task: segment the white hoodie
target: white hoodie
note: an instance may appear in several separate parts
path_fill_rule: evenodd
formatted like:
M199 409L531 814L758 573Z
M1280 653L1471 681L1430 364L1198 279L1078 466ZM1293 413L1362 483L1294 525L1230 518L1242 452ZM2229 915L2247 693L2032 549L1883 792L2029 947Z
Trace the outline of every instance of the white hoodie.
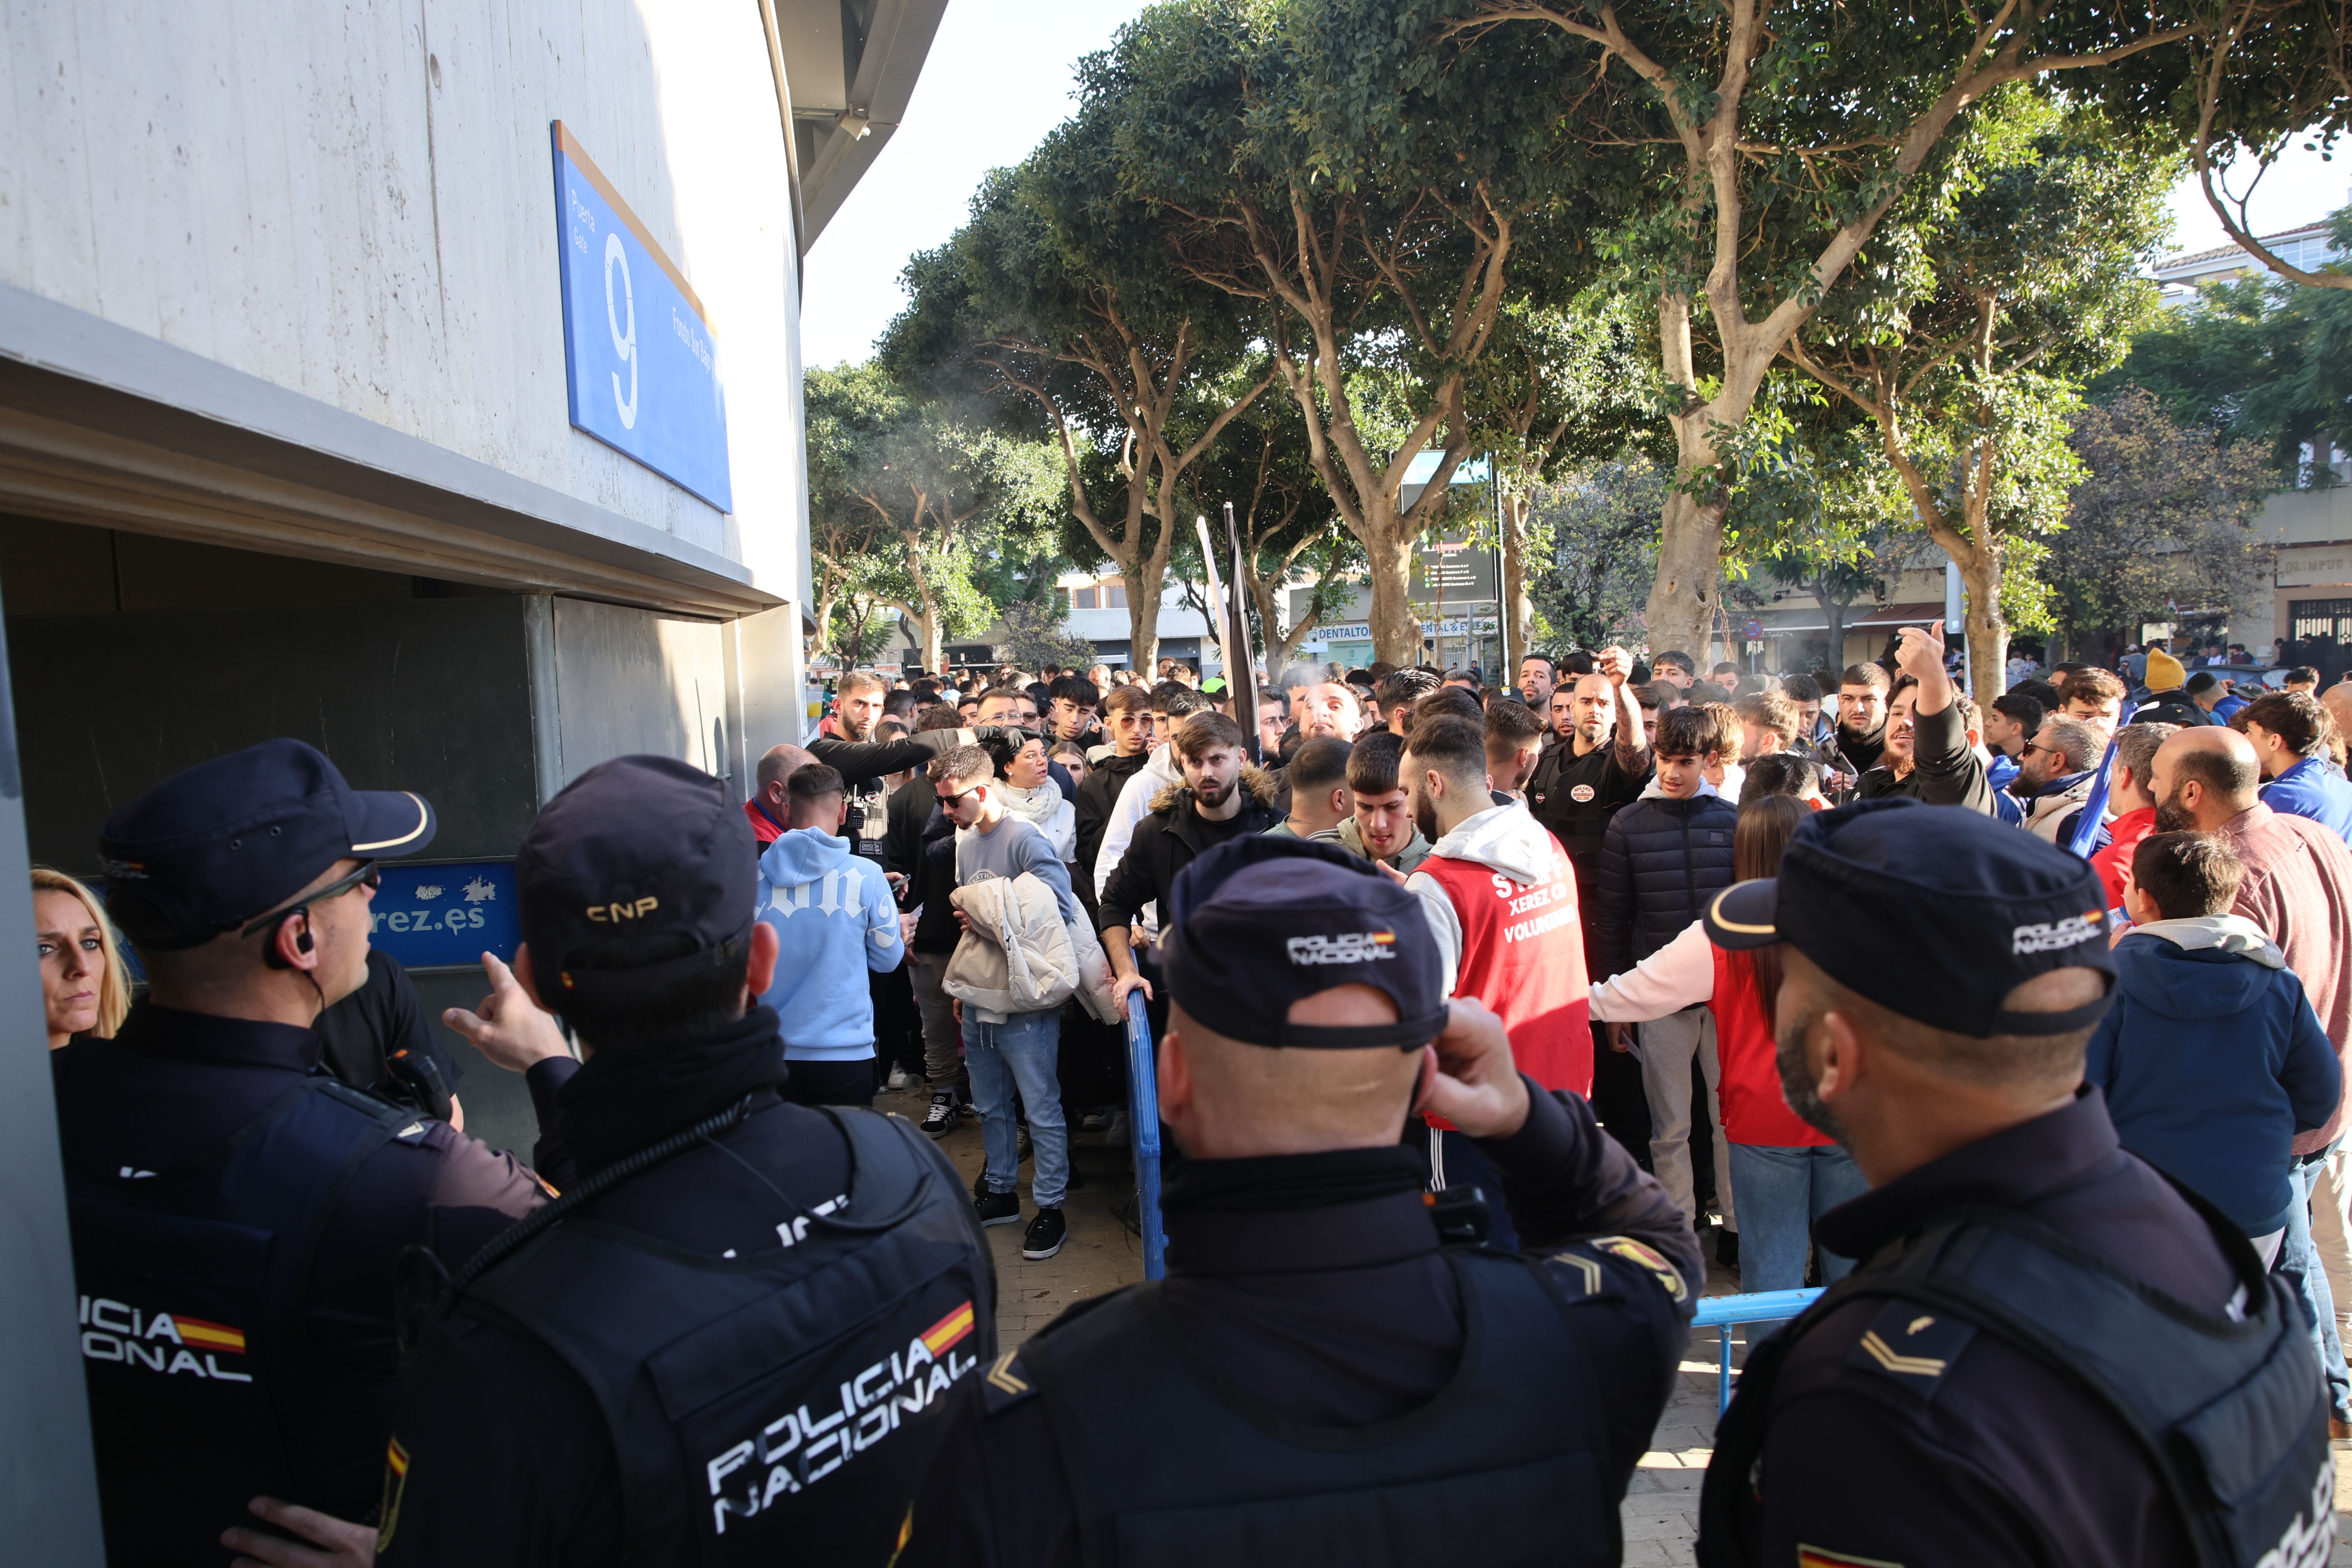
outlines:
M1479 811L1440 838L1431 850L1431 856L1482 864L1523 887L1549 879L1556 843L1550 832L1534 818L1523 801ZM1455 989L1464 938L1459 919L1443 885L1425 871L1416 871L1408 878L1404 886L1420 897L1443 958L1445 991L1450 996Z
M1106 894L1111 878L1132 842L1137 825L1151 812L1151 802L1161 789L1182 783L1182 773L1172 745L1164 743L1151 751L1145 764L1126 781L1107 823L1097 853L1093 875L1098 900ZM1140 916L1147 931L1157 936L1157 901Z

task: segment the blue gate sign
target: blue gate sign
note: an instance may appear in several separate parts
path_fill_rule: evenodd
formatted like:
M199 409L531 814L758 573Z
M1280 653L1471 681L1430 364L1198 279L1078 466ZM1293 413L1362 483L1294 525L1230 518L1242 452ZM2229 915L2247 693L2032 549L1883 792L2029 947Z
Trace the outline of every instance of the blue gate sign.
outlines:
M394 957L405 969L476 964L485 950L510 963L520 939L512 860L436 863L392 862L380 867L382 882L373 900L371 945Z
M552 124L571 424L696 494L724 513L732 511L724 395L717 342L698 295L560 120Z

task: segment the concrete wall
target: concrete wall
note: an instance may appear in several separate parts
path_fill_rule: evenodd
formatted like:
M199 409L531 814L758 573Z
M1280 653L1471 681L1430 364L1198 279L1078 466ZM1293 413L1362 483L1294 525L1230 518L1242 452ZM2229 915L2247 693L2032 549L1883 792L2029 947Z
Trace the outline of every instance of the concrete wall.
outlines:
M0 279L642 522L752 567L762 588L802 603L805 498L799 435L796 269L784 139L756 5L695 0L652 5L597 0L564 6L488 7L425 0L399 7L357 0L203 0L140 10L0 0ZM724 360L736 513L730 519L568 425L549 122L564 120L710 308Z

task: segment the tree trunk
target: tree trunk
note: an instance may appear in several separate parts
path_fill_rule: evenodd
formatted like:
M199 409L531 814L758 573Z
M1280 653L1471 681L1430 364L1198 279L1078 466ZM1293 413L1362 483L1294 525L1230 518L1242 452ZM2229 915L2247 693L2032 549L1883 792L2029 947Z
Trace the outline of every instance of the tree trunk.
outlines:
M1129 574L1127 584L1130 623L1130 667L1149 682L1154 679L1157 658L1157 624L1164 582L1157 577L1147 582L1141 574Z
M1385 529L1368 529L1381 543L1366 541L1371 602L1370 620L1375 660L1390 662L1402 668L1423 663L1422 623L1410 604L1410 585L1414 541L1391 514Z
M824 655L830 647L830 618L835 601L835 594L828 589L821 594L814 607L815 630L809 651L811 658Z
M1526 582L1527 521L1531 508L1531 496L1519 492L1505 499L1500 520L1502 579L1499 587L1504 661L1503 679L1516 680L1518 662L1528 657L1532 626L1532 606Z
M2006 690L2006 668L2009 632L2000 608L2000 593L2004 566L1998 545L1979 544L1958 562L1968 598L1964 623L1968 640L1968 660L1974 699L1981 707Z
M1717 501L1705 502L1679 487L1665 500L1655 579L1645 610L1650 655L1677 650L1702 660L1720 597L1723 505ZM1698 466L1686 454L1677 470L1677 485L1686 481Z

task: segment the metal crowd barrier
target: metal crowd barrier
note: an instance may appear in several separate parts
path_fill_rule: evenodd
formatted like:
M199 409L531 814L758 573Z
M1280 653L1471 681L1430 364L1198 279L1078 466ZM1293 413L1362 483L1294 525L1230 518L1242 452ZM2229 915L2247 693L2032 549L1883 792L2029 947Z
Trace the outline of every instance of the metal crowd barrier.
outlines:
M1139 990L1129 994L1126 1029L1129 1073L1129 1122L1135 1173L1139 1227L1142 1243L1145 1279L1154 1281L1164 1277L1164 1234L1161 1222L1160 1121L1157 1101L1155 1054L1144 998Z
M1823 1292L1816 1288L1701 1298L1694 1322L1694 1328L1715 1328L1718 1335L1718 1416L1727 1408L1731 1395L1730 1342L1732 1327L1742 1324L1785 1321L1797 1316Z

